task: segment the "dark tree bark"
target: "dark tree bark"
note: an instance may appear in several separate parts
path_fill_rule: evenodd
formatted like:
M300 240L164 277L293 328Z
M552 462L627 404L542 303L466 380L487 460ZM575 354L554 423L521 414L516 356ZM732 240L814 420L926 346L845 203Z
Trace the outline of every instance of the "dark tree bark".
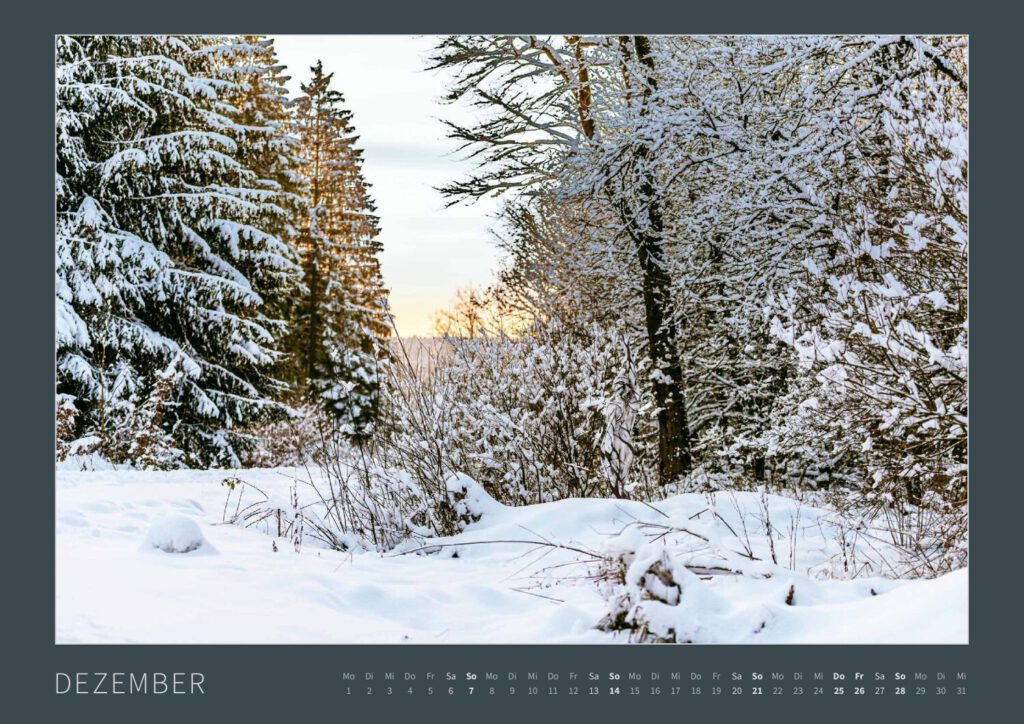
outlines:
M592 94L590 83L589 69L585 59L580 36L567 36L567 41L573 51L576 62L578 87L576 93L578 111L581 129L588 139L593 139L595 130L595 123L591 114Z
M649 353L653 368L652 389L658 409L659 482L663 485L671 483L691 469L691 443L685 403L683 371L678 351L678 332L674 320L670 278L665 261L663 200L657 188L652 167L654 152L647 139L639 137L634 146L632 162L639 175L635 189L613 191L613 198L623 221L635 244L640 271ZM623 55L624 71L630 84L628 65L637 60L641 69L637 100L641 105L640 114L647 115L651 97L657 86L655 66L648 37L634 35L631 40L624 37L620 39L620 49Z

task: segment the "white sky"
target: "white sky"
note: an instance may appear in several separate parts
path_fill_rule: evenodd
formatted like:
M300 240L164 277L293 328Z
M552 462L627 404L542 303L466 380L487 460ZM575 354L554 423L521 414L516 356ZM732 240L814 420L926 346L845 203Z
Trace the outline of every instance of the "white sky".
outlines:
M398 329L403 336L432 335L435 313L448 305L459 287L488 284L497 268L499 255L490 232L497 203L488 199L470 206L462 204L445 209L442 195L433 189L462 176L474 166L450 153L458 146L448 138L440 118L467 119L468 110L441 102L449 74L425 70L426 58L436 39L426 36L273 36L280 61L288 67L289 88L294 94L308 78L310 66L322 59L325 71L334 73L333 87L344 95L364 152L364 172L377 205L383 246L382 267Z

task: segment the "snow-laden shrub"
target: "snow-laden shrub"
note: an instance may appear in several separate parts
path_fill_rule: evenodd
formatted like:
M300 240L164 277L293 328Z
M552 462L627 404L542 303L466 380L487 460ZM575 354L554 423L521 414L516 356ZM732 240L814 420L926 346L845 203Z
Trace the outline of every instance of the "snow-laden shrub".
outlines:
M968 154L965 80L955 72L933 74L931 61L909 40L878 49L887 64L849 69L849 78L869 77L882 91L864 96L859 86L838 84L834 91L845 112L831 120L832 132L850 137L835 173L845 190L821 216L830 235L805 251L804 274L792 277L786 290L773 300L772 333L797 353L800 379L783 414L789 418L776 436L779 455L800 447L811 459L830 459L839 467L854 473L861 504L874 516L893 515L892 533L908 549L930 550L938 537L961 530L955 519L966 515L968 322L967 279ZM948 551L964 547L966 527L942 544ZM887 75L879 85L878 72Z
M830 492L822 501L834 511L827 519L834 539L840 546L840 555L833 557L832 576L845 578L865 566L886 577L901 578L937 577L966 566L968 562L968 506L951 504L933 492L926 493L920 506L906 503L899 507L886 504L865 505L863 490L846 488Z
M264 491L226 517L236 522L259 525L279 537L288 537L300 518L306 535L332 548L390 550L407 540L453 535L477 518L487 501L515 505L586 496L652 497L653 426L649 402L636 381L646 366L622 335L593 328L571 331L556 323L518 336L447 338L439 349L414 356L399 340L382 399L382 422L368 439L357 444L338 432L332 419L302 417L274 429L284 454L268 455L265 462L291 460L308 467L291 499L275 501ZM297 501L302 490L312 491L311 502Z
M455 441L455 414L460 380L438 372L445 362L415 357L399 341L394 365L389 365L387 381L381 401L383 422L366 441L354 442L338 428L338 421L313 413L313 417L300 418L279 433L286 449L296 444L295 457L308 471L296 480L289 498L278 500L268 491L254 490L256 499L243 505L236 500L227 520L246 525L255 525L278 537L289 537L301 519L307 538L336 549L390 550L408 540L457 534L467 522L465 503L451 481L463 473L473 473L460 466ZM253 487L244 483L244 474L230 490L240 496Z
M440 418L427 447L439 445L438 456L444 467L469 474L499 501L511 504L537 503L564 498L614 495L626 497L639 487L650 486L653 479L653 423L646 387L638 384L635 377L646 373L646 364L619 333L594 327L572 329L555 322L514 337L505 334L447 339L451 349L445 364L436 368L431 384L445 391L443 422ZM400 423L395 426L402 437Z
M239 477L223 480L229 491L225 507L225 522L255 528L277 539L286 540L297 553L307 543L336 550L390 551L409 541L419 541L457 533L501 507L474 479L462 474L453 474L446 480L441 495L435 498L405 472L379 468L350 448L346 459L333 458L329 467L305 479L295 478L285 493L261 488Z

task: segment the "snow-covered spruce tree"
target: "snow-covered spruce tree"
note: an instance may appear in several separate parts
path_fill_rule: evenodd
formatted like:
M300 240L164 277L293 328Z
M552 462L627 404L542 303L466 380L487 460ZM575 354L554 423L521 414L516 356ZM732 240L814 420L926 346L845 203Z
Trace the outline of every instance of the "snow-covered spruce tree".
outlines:
M138 290L144 280L166 266L166 257L151 246L115 228L112 219L87 192L87 175L95 166L87 142L90 128L102 104L115 110L120 102L126 115L132 108L131 98L104 84L80 39L59 35L56 41L56 189L56 375L65 444L89 434L104 435L111 432L116 418L129 408L138 383L132 369L122 361L150 333L146 326L137 322L134 309L140 302Z
M180 383L181 367L181 356L171 360L168 367L155 373L155 381L146 398L139 404L135 406L118 431L124 457L141 469L168 469L180 467L182 454L175 444L172 434L166 430L163 423L175 390Z
M795 146L831 174L828 203L817 211L832 232L827 242L807 251L806 271L780 299L774 330L778 337L794 346L812 379L798 412L807 429L787 431L789 440L814 437L825 440L835 458L865 471L863 492L868 500L909 514L923 506L940 510L962 510L966 502L967 250L967 78L963 38L890 37L818 39L792 51L784 64L802 67L815 63L824 71L804 89L805 109L816 124ZM937 541L945 549L956 542Z
M304 293L301 276L295 273L299 258L297 247L301 224L308 212L306 199L307 187L300 170L304 162L300 154L298 139L290 133L295 103L288 97L286 68L278 61L273 39L262 36L248 35L223 39L205 51L213 63L216 79L224 81L221 96L234 123L227 133L238 143L240 162L255 173L258 188L264 191L260 211L262 229L285 244L288 263L282 267L275 263L280 259L270 255L257 271L263 278L260 283L278 288L278 292L266 301L264 312L273 319L282 321L275 332L284 331L283 323L297 315ZM275 376L288 384L286 395L291 399L303 381L293 356L283 356L275 370Z
M364 439L370 433L378 411L381 370L387 355L386 293L380 272L377 218L361 168L361 151L354 146L357 140L342 94L331 88L333 74L326 74L318 61L309 82L302 85L294 126L304 161L301 171L308 189L309 211L300 240L306 292L299 311L293 347L306 381L306 394L333 414L342 431L355 440Z
M345 261L343 269L348 300L342 339L345 345L345 357L343 361L347 391L347 403L339 409L341 421L354 441L365 441L372 432L380 413L380 389L389 356L388 339L391 333L387 297L379 260L383 247L378 238L379 228L369 185L362 172L362 150L355 145L358 139L350 125L350 141L346 147L348 158L344 180L344 199L339 217L339 230L344 240Z
M162 410L160 424L189 465L238 465L240 454L253 443L244 428L281 412L273 398L281 387L268 373L278 357L278 324L264 314L265 305L299 272L288 244L263 228L274 191L264 188L260 176L242 161L233 106L226 100L235 86L217 75L229 59L206 51L222 43L214 38L186 37L80 36L57 39L57 194L58 392L76 396L78 435L96 434L103 453L127 459L128 454L116 444L124 427L172 360L180 356L180 375Z

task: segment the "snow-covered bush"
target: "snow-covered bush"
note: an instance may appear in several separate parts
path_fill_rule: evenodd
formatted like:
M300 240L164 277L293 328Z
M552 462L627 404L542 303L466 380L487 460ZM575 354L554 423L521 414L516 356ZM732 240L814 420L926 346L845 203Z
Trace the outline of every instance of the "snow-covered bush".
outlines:
M151 389L141 404L136 405L119 425L114 438L107 446L112 462L129 462L141 469L170 469L182 466L184 454L177 446L172 433L165 429L164 422L174 407L173 393L183 377L182 358L179 354L164 368L155 373Z
M805 249L804 274L793 276L786 290L773 300L772 333L797 353L800 371L781 413L785 419L773 435L776 455L795 455L829 465L849 476L863 516L890 520L888 535L932 574L963 564L966 544L968 311L967 306L967 87L961 39L889 37L864 40L849 47L830 41L813 41L804 57L846 66L844 82L809 81L805 96L818 122L798 141L808 154L818 154L821 164L803 179L811 187L833 186L830 204L821 203L815 214L827 236ZM864 94L865 83L878 91ZM834 139L845 139L840 151Z
M828 493L822 501L835 511L828 519L834 538L842 545L831 574L837 577L844 577L866 565L884 576L900 578L935 577L966 566L968 562L968 529L969 511L967 505L950 505L931 492L926 493L921 505L905 503L901 507L866 503L863 491L857 488L845 488Z
M501 506L475 480L463 474L451 474L440 489L424 488L407 472L379 467L346 442L346 447L333 449L328 457L321 458L321 467L293 480L284 496L261 488L245 480L244 476L224 479L228 492L224 516L225 522L256 528L277 539L287 539L296 552L309 542L336 550L390 551L409 541L419 541L458 533Z
M595 326L576 329L554 322L514 337L506 335L448 338L453 350L448 363L437 372L450 392L451 428L446 454L453 470L467 472L499 500L512 504L543 502L567 497L652 495L650 491L638 494L637 487L651 487L651 407L649 396L636 384L636 377L646 373L647 366L620 333Z
M468 490L453 488L453 480L472 480L479 494L506 504L519 505L572 497L613 496L652 499L660 493L653 484L651 404L635 381L647 368L623 335L594 326L575 331L553 322L514 337L507 335L448 338L433 359L415 361L398 351L382 397L383 422L369 439L359 445L330 427L332 420L296 420L281 436L287 445L305 443L293 458L309 466L308 481L322 510L314 518L303 512L307 533L333 547L393 548L409 537L423 538L457 533L474 515L466 510ZM283 518L294 520L293 503L260 500L233 517L242 522L272 518L275 529L279 510L292 511Z

